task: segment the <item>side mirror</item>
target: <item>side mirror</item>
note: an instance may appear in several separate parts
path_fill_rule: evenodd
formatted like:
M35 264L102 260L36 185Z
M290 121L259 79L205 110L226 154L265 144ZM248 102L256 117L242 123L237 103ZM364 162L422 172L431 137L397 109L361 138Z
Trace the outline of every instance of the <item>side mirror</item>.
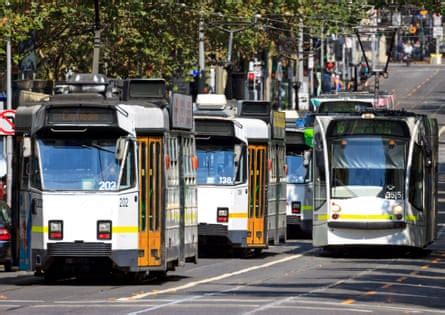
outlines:
M116 149L115 156L116 160L121 161L124 159L125 150L126 142L127 144L127 139L125 138L118 138L116 144Z
M24 137L23 140L23 155L25 158L30 157L32 153L31 146L31 138L29 137Z
M304 151L304 165L305 167L309 167L312 156L312 155L311 151Z

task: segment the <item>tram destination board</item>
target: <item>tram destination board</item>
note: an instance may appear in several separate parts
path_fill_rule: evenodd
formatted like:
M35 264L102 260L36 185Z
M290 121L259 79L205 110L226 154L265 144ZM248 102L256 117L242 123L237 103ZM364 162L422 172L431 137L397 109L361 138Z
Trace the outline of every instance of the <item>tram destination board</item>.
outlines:
M109 108L89 108L85 107L77 108L65 108L50 108L47 113L47 124L51 125L68 124L74 124L89 125L94 124L107 125L112 124L116 122L115 115L113 110Z
M189 130L193 129L193 110L192 97L187 95L179 94L174 94L173 97L171 115L171 124L173 129L182 129Z
M328 132L328 136L332 137L348 135L382 135L404 137L409 137L409 132L406 123L403 121L390 120L374 119L347 119L343 120L337 120L333 121L329 127Z
M285 137L285 124L286 126L285 119L285 114L286 113L282 112L273 111L272 114L272 126L273 138L278 139L284 139Z

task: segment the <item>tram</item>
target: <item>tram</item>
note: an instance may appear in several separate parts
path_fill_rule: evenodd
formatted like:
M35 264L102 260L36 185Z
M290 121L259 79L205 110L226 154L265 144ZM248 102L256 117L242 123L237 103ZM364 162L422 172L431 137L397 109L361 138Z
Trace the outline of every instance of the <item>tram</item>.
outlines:
M21 269L30 269L51 279L67 274L115 272L129 276L144 277L147 273L162 274L188 261L197 261L196 158L191 97L174 94L172 103L167 101L165 80L147 80L137 79L111 82L102 75L75 74L64 87L66 94L54 95L47 101L28 106L22 105L17 109L16 120L19 148L19 184L16 200L19 216L19 260Z
M410 112L384 110L359 113L352 113L348 115L316 116L314 124L314 146L313 150L314 174L314 196L313 241L314 246L332 248L341 246L390 245L423 248L437 237L437 171L438 137L437 120Z
M312 148L310 143L306 140L304 128L296 128L296 121L297 117L288 111L285 111L286 117L286 151L287 173L287 201L286 205L287 223L287 235L295 235L300 232L311 235L312 229L313 207L313 191L312 168L311 152Z
M236 121L242 125L246 135L248 144L248 162L249 204L248 213L249 223L248 242L251 247L263 248L270 244L276 244L286 241L286 172L285 117L285 113L272 110L271 103L267 101L242 100L237 102L237 116Z
M247 149L248 145L243 126L235 120L234 110L228 107L225 95L213 94L198 94L196 102L196 109L194 113L198 162L197 180L198 194L198 231L200 248L207 250L211 249L248 250L254 239L248 237L249 230L248 201L249 196L247 172ZM264 194L265 185L263 182L261 190Z

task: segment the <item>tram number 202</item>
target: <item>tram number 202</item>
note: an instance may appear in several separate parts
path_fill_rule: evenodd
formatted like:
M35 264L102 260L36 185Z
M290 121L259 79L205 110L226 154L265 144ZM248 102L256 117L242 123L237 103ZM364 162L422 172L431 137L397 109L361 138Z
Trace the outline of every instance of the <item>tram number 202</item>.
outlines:
M129 206L129 199L126 197L122 197L121 199L120 197L119 206L121 208L125 208Z

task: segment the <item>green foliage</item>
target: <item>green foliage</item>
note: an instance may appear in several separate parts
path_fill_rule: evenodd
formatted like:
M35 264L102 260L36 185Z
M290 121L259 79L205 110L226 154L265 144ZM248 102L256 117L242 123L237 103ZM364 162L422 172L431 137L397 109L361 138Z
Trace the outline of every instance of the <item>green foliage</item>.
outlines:
M205 22L206 53L223 64L227 59L228 30L240 29L234 35L232 58L250 58L274 45L284 38L294 40L301 24L305 26L305 31L317 37L323 28L324 32L350 32L352 26L356 25L366 12L363 7L368 1L362 0L349 1L345 0L332 1L318 0L191 0L182 4L175 0L148 1L134 0L101 0L100 12L102 32L101 61L100 70L109 76L128 77L155 76L169 78L173 76L183 76L198 64L198 32L200 18ZM14 61L16 65L30 50L19 48L20 44L28 40L33 33L34 48L39 58L38 73L39 78L49 78L60 79L68 69L85 72L91 71L94 33L94 2L78 0L70 1L32 1L10 0L10 5L0 4L0 16L4 17L0 25L0 56L4 59L4 41L9 37L13 44Z

